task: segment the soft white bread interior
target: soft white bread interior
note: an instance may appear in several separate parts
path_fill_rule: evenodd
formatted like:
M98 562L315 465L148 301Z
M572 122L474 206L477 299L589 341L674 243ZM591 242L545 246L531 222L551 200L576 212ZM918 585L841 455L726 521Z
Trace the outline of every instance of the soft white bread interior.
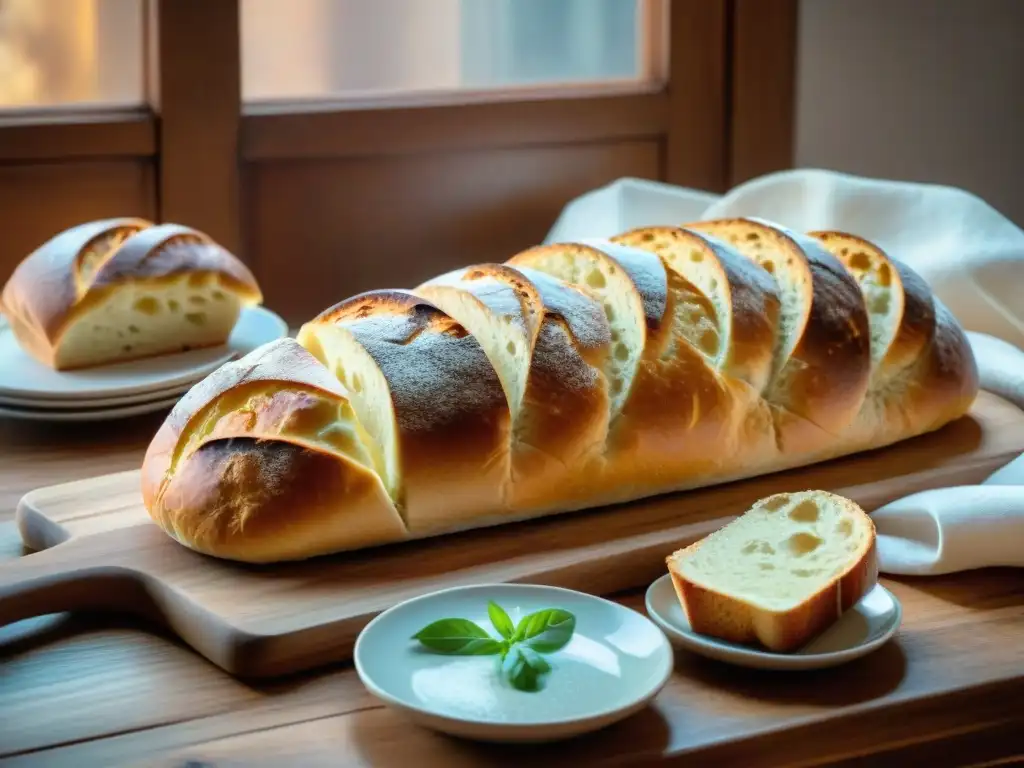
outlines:
M142 219L111 219L85 223L60 233L21 261L0 294L0 305L20 345L42 363L59 370L83 368L226 343L243 306L257 304L263 299L255 279L246 266L202 232L176 224L155 225Z
M441 275L410 290L372 291L343 301L302 326L297 342L317 360L323 376L339 382L362 440L365 463L378 478L383 498L368 507L357 493L351 502L373 521L399 522L394 541L627 501L778 471L885 445L933 430L967 412L978 390L977 369L963 330L914 273L874 248L865 259L844 257L842 233L802 235L767 222L743 219L639 230L607 240L547 244L523 251L502 264L478 264ZM233 443L219 442L204 451L220 460L169 465L153 460L147 470L182 497L220 499L237 492L238 476L228 474L226 459L259 450L278 459L279 476L296 477L308 472L291 446L260 439L256 407L248 410L254 447L246 447L244 419ZM203 516L198 502L182 513L152 494L146 503L153 518L179 538ZM265 541L247 553L243 537L219 554L238 559L274 557ZM162 433L166 451L190 450L190 427ZM340 532L344 498L323 506L325 528ZM367 537L357 525L349 542L333 533L329 545L336 550L363 547ZM305 391L303 384L283 375L267 386L276 391ZM888 306L878 297L885 264L891 265ZM256 505L263 479L253 473L247 502ZM302 555L301 549L281 541L280 560ZM267 515L283 514L269 498ZM198 400L212 399L208 390L198 389Z
M875 548L875 528L869 516L853 501L824 491L807 491L774 495L758 501L750 510L714 533L667 558L668 571L693 631L737 643L758 643L777 653L798 650L834 623L875 585L878 576Z

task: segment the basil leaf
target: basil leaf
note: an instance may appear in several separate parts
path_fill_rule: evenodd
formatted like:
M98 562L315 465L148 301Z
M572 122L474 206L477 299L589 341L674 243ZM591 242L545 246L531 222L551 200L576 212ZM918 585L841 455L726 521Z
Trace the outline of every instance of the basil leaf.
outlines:
M499 633L505 638L511 638L515 630L515 626L511 619L504 609L503 609L493 601L488 601L488 614L491 622Z
M545 673L551 671L551 666L547 660L533 649L525 645L516 646L519 652L523 657L527 664L533 668L537 673Z
M539 679L542 672L531 664L522 646L513 645L509 650L502 664L502 672L513 687L525 691L536 691L539 687Z
M503 644L492 638L481 626L465 619L449 618L436 621L417 632L413 637L425 646L440 653L463 655L487 655L501 653Z
M512 638L513 642L525 642L533 649L540 652L548 653L556 651L565 646L570 640L575 628L576 617L569 612L561 609L546 609L525 616L519 623Z

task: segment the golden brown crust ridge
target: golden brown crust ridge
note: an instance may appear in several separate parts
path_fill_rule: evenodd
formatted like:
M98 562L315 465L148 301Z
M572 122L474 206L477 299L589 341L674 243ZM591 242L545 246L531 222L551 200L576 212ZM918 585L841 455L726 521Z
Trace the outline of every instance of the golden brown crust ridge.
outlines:
M192 228L175 224L161 224L141 230L129 237L100 264L93 275L90 287L97 288L114 285L125 280L152 280L187 273L195 273L197 277L209 275L219 279L225 285L239 294L243 304L255 304L262 301L262 294L252 272L239 260L205 234Z
M269 562L306 558L342 550L395 542L405 537L405 530L376 474L339 456L286 441L234 438L206 442L183 462L168 484L158 505L153 507L154 520L180 543L205 554L248 562Z
M66 361L62 344L68 330L120 290L132 286L167 286L187 275L191 286L217 281L224 290L236 296L241 305L256 305L263 299L254 276L245 265L203 233L188 227L172 224L155 225L143 219L121 218L95 221L73 227L53 237L26 257L5 284L0 302L20 344L34 357L50 367L70 368L93 364L94 356ZM147 354L162 354L175 350L173 344L151 350ZM111 352L89 352L108 361ZM204 337L193 345L210 345L210 338ZM135 359L127 352L117 359Z
M907 265L892 258L879 247L863 238L843 231L810 231L809 236L818 239L861 283L870 282L888 290L890 300L898 304L898 327L884 357L876 367L874 379L884 379L897 374L916 361L928 344L934 332L935 314L931 291L925 281Z
M834 440L854 421L869 385L871 370L869 322L860 287L842 263L812 238L756 218L737 218L689 223L686 227L726 238L756 263L773 267L782 295L786 296L786 272L775 261L780 258L787 262L788 275L799 276L803 284L794 284L788 289L802 304L802 313L791 318L796 328L795 344L787 356L783 356L766 393L768 400L820 430L822 435L813 437L810 431L794 426L782 430L782 440L800 442L825 438ZM788 322L785 313L780 322ZM764 251L774 248L774 255Z
M263 345L240 359L225 364L193 387L176 403L149 444L142 465L142 489L145 506L150 507L156 503L175 454L182 440L188 441L192 422L221 396L235 389L258 383L269 385L278 383L282 388L297 387L322 392L324 396L340 402L348 397L344 387L303 348L291 338L284 338ZM258 437L267 433L254 433Z
M64 230L40 246L19 263L3 288L1 310L11 319L35 337L34 345L51 345L57 337L69 311L78 299L80 291L79 274L92 268L130 235L152 225L148 220L135 218L113 218L84 223ZM85 263L87 253L94 252L92 265Z
M721 348L716 355L717 367L724 373L747 382L759 393L766 387L770 375L780 304L776 283L767 272L743 256L725 241L709 234L679 227L662 226L638 228L614 237L614 241L652 251L660 255L668 268L694 284L714 303L716 294L720 297L716 311Z
M417 289L420 294L443 304L473 333L491 337L488 355L497 371L514 371L519 399L511 403L513 416L511 450L511 505L518 506L540 503L551 505L570 502L579 491L564 485L571 468L578 469L603 453L609 417L608 388L599 366L607 354L610 335L601 305L588 295L571 289L563 282L527 267L515 268L502 265L483 265L444 275ZM452 293L459 292L480 311L472 314ZM507 331L505 325L520 329L527 341L520 343L519 334Z
M507 512L506 499L510 477L511 415L502 383L478 341L465 328L433 304L407 291L369 291L335 305L302 328L299 338L306 344L317 345L319 328L335 326L355 340L384 379L390 404L391 413L387 418L395 423L401 482L398 501L411 530L421 532L448 525L458 525L476 517L499 516ZM336 360L335 365L348 366L348 362Z

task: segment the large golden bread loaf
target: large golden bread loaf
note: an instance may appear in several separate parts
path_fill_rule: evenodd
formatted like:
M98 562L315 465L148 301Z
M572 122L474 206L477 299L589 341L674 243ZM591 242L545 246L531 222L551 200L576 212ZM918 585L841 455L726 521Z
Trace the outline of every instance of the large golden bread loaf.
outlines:
M799 233L753 218L636 229L611 239L536 246L500 264L480 264L446 273L409 290L373 291L347 299L304 324L296 340L271 344L227 366L194 388L169 416L144 461L145 503L154 521L184 545L215 556L255 562L294 559L637 499L768 473L891 444L938 428L968 412L979 388L976 365L962 328L916 274L881 249L849 233Z

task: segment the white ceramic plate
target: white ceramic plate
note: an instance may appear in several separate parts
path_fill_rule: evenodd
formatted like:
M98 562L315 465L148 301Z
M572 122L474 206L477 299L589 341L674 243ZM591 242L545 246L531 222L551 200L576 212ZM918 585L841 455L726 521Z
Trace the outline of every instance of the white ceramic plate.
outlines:
M720 640L695 633L692 629L675 593L670 576L666 574L650 586L646 594L647 613L665 632L674 645L707 657L745 667L779 670L803 670L832 667L848 662L872 652L889 640L900 626L902 615L901 605L891 592L878 584L831 627L805 647L793 653L781 654Z
M170 409L180 399L181 394L172 397L128 406L77 410L59 409L35 409L4 407L0 406L0 418L33 421L58 422L90 422L114 420Z
M537 585L493 584L443 590L398 604L373 619L358 636L354 652L355 669L370 692L385 703L403 712L422 725L463 738L503 742L536 742L567 738L604 727L642 709L664 686L673 670L673 652L663 633L642 614L606 600L575 591ZM500 674L498 656L450 656L424 651L411 637L426 625L443 618L465 618L476 622L496 638L500 637L488 620L487 603L492 599L507 611L514 623L527 614L548 608L561 608L576 615L576 629L567 646L545 657L553 667L540 691L521 691L508 684Z
M168 389L193 384L232 358L243 355L260 345L287 335L287 325L279 316L262 307L243 308L226 346L148 358L136 361L75 371L56 371L36 361L20 347L6 321L0 324L0 395L37 400L48 399L81 400L111 399Z
M0 394L0 408L19 410L23 409L34 410L78 410L116 408L159 401L165 401L175 397L181 398L196 382L189 382L183 385L179 384L173 387L114 397L73 399L53 398L24 398Z

